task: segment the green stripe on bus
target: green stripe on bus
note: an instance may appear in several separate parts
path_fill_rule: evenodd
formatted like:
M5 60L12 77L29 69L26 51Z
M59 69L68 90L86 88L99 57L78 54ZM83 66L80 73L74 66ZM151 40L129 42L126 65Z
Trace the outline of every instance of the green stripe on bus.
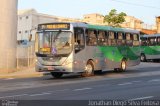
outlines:
M145 54L151 55L155 55L160 54L160 46L142 46L141 49L143 49Z
M104 57L112 61L119 62L125 57L127 60L136 60L140 57L139 56L135 54L136 53L138 52L140 48L138 47L130 47L126 46L128 47L122 46L117 47L109 46L99 46L99 50L104 54ZM132 51L135 51L135 53L134 52Z

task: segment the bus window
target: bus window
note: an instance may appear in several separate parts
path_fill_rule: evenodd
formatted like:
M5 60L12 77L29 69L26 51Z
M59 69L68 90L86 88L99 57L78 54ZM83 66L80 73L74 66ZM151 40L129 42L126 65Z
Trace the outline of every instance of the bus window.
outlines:
M86 33L88 37L87 38L87 45L89 46L93 46L97 45L97 39L96 34L97 32L93 30L88 30Z
M123 45L123 41L122 43L123 39L123 33L119 32L118 32L117 37L117 45L119 46Z
M108 41L108 45L111 46L115 46L116 44L116 34L113 32L109 32Z
M139 46L139 35L137 34L133 34L133 46Z
M98 31L98 45L105 45L105 32L103 31Z
M160 37L157 37L157 44L160 45Z
M74 40L75 44L75 51L76 53L81 50L84 49L85 45L84 38L84 30L81 28L75 28L74 31L74 35L75 33L74 37L75 41Z
M131 46L133 46L133 39L130 33L127 33L126 36L126 45Z
M156 45L156 37L150 37L152 38L148 38L149 42L149 46L153 46Z
M45 48L49 48L50 46L51 41L50 40L50 33L45 33L44 39L43 43L44 41L43 46Z
M147 46L148 45L148 41L146 37L141 37L141 46Z
M108 45L108 32L106 30L105 35L105 41L104 45Z

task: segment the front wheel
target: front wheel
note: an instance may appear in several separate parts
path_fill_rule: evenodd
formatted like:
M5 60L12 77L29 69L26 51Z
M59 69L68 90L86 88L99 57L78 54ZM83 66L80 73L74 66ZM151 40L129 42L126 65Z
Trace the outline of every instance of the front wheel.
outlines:
M143 62L146 62L146 58L145 54L141 54L140 60Z
M90 61L89 61L86 66L85 68L85 72L82 73L82 76L85 77L91 76L94 75L94 66L92 62Z
M59 73L51 72L51 75L55 78L61 78L63 74L64 73Z

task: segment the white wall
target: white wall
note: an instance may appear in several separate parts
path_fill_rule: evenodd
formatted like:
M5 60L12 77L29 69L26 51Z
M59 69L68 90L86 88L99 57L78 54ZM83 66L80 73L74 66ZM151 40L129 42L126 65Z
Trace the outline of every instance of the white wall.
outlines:
M32 9L31 11L25 12L24 14L20 14L18 17L18 23L17 36L17 40L28 40L31 33L32 35L32 41L36 40L35 39L36 27L37 29L38 24L45 23L54 22L58 21L56 18L51 16L38 13L34 12L36 11L34 9L32 13ZM26 18L27 17L29 18Z

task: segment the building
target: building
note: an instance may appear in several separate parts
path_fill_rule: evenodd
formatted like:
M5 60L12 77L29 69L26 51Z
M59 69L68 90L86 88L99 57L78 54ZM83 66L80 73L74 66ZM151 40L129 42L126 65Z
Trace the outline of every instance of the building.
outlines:
M125 22L121 24L121 27L125 28L129 28L133 29L140 30L143 28L143 21L140 20L132 16L125 16Z
M35 39L35 34L37 27L38 24L42 23L57 22L58 20L56 16L49 15L45 14L39 13L34 9L29 9L25 10L19 10L18 13L18 23L17 38L18 41L29 41L29 39L32 41L36 40Z
M160 16L158 16L157 18L156 16L156 21L157 29L157 33L160 33Z
M0 72L3 71L7 70L16 68L16 43L17 35L16 37L17 30L16 32L17 28L17 7L18 1L16 0L1 0L0 7Z
M87 14L83 16L83 22L84 22L97 25L104 25L104 16L100 14L96 13L92 13L94 14Z

